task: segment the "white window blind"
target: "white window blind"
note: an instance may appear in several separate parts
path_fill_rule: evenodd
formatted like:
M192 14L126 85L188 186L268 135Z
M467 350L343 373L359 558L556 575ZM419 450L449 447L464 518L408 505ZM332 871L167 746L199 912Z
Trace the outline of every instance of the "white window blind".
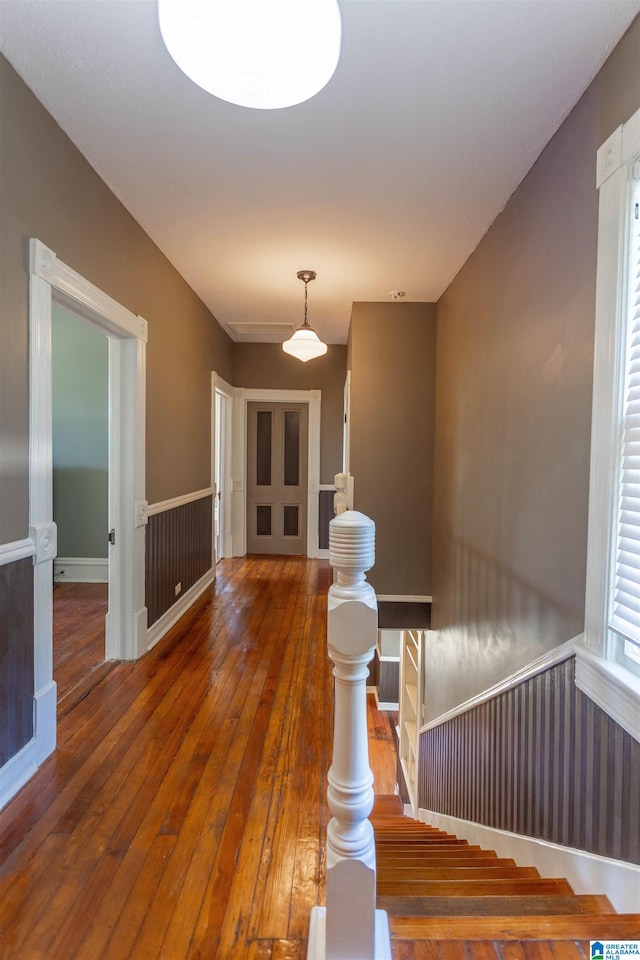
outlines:
M628 269L628 299L626 319L626 348L624 356L624 390L622 399L619 468L618 498L614 549L613 578L609 626L624 642L624 653L635 660L640 659L640 162L634 165Z

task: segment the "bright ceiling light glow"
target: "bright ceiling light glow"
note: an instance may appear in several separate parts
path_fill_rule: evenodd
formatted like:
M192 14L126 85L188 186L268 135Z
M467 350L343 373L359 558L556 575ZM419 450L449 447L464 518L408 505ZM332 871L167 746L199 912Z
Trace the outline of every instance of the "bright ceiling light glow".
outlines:
M273 109L290 106L306 101L320 91L332 77L340 57L341 21L337 0L158 0L160 30L167 49L179 68L193 81L211 94L237 105L261 109Z

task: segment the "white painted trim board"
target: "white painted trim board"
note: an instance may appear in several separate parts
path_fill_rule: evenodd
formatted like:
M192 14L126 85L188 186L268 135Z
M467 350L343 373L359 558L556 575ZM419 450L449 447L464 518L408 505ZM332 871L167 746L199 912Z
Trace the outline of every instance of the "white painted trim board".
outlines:
M54 562L54 577L57 582L107 583L109 579L109 561L108 557L100 558L85 558L63 557L58 556Z
M233 556L246 556L246 484L247 402L264 402L307 403L309 407L308 430L307 518L307 558L318 558L320 452L321 390L284 390L235 387L233 391L234 400L233 423L233 480L232 484L233 506Z
M387 595L377 594L377 600L380 602L421 603L432 603L432 596L422 595Z
M147 515L152 516L191 503L209 496L213 496L214 492L213 486L190 493L182 495L152 504L149 504L147 508Z
M10 564L35 555L35 546L34 542L30 537L22 540L8 543L0 545L0 566Z

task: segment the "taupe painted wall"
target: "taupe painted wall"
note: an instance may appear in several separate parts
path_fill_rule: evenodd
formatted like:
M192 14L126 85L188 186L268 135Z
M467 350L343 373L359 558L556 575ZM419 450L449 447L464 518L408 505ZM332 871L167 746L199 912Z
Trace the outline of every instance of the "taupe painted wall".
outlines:
M0 469L0 542L12 542L28 535L28 358L27 345L28 237L37 237L52 249L60 259L150 324L147 360L147 497L151 503L207 487L210 482L210 372L214 369L231 381L233 345L211 314L84 159L4 59L0 58L0 298L0 442L3 448Z
M279 344L236 343L234 349L234 386L261 389L321 390L321 446L320 483L333 483L335 474L342 470L342 454L344 391L346 376L346 345L329 345L325 356L303 363L285 354Z
M438 304L433 576L433 626L439 630L429 641L426 664L428 717L434 718L583 630L585 585L598 197L595 186L595 153L603 141L640 106L640 18L636 20Z
M432 505L436 306L428 303L377 303L355 302L352 309L350 337L351 378L350 453L350 471L355 479L355 508L371 517L376 523L376 565L367 576L379 595L431 595L430 564Z
M109 451L109 367L108 338L97 329L58 305L54 305L52 321L52 428L53 450L53 518L57 526L58 557L72 558L107 558Z

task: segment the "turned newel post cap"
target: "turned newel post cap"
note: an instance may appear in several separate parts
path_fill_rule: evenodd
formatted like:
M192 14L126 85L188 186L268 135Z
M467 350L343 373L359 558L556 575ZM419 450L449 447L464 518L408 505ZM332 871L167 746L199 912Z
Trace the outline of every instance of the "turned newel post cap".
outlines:
M364 571L369 570L375 564L375 522L363 514L356 511L347 511L335 517L329 524L329 560L332 567L343 570Z

